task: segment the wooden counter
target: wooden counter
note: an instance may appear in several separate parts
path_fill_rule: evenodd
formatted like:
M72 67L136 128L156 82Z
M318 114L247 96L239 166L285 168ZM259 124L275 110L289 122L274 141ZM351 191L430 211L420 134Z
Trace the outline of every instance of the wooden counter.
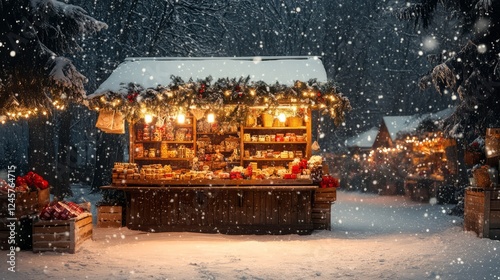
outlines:
M199 232L210 233L239 234L310 234L314 228L312 217L312 210L316 186L309 180L288 180L284 179L268 180L208 180L202 179L189 181L171 180L138 181L130 180L121 180L110 186L103 186L102 189L113 189L125 191L127 199L126 213L126 226L134 230L151 231Z

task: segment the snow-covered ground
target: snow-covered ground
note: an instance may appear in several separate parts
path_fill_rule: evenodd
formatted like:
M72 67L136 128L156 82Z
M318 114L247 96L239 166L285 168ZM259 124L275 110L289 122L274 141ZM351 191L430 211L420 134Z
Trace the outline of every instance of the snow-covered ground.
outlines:
M2 278L7 279L500 279L500 242L487 239L479 239L474 233L462 231L462 219L445 214L450 206L424 204L410 202L399 196L382 196L339 191L337 201L333 207L333 231L317 231L307 236L289 235L275 236L249 235L245 236L233 235L186 233L149 233L132 231L125 228L117 229L95 229L93 241L87 241L77 254L17 252L16 273L8 272L5 261L1 261Z

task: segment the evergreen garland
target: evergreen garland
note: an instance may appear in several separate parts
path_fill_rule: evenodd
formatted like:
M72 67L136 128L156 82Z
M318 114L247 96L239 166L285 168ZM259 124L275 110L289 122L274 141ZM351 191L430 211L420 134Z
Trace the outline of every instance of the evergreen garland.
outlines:
M303 113L305 109L317 109L323 114L331 117L337 126L345 120L345 115L351 108L348 98L344 97L331 82L325 83L319 83L316 79L312 79L307 82L296 81L293 87L277 83L271 85L262 81L252 82L249 77L233 78L221 78L214 82L211 76L194 81L191 79L186 82L180 77L172 76L170 84L166 86L160 85L155 88L145 88L133 83L124 86L123 93L109 92L89 100L90 107L97 110L106 109L120 110L130 120L138 120L146 114L175 116L180 112L188 112L194 109L199 109L215 113L219 122L238 124L243 124L249 114L258 114L265 111L273 111L279 106L292 105L298 107L297 114Z

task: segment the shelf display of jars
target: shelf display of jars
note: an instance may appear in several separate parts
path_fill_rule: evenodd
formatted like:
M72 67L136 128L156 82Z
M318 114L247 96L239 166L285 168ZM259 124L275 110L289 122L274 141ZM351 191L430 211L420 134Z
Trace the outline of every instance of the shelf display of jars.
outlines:
M247 166L251 162L257 162L259 168L268 166L285 167L295 159L309 158L311 154L311 131L310 122L305 122L302 118L292 117L293 121L279 121L280 126L274 126L275 121L271 126L263 126L261 122L254 122L252 127L244 126L239 127L227 124L209 123L205 118L198 120L193 116L187 116L181 124L174 118L154 118L149 122L139 122L132 124L133 130L130 131L131 149L130 153L132 162L137 162L141 165L160 163L165 165L175 161L174 167L183 168L190 168L192 164L192 159L196 157L202 166L208 165L212 169L230 169L235 166Z

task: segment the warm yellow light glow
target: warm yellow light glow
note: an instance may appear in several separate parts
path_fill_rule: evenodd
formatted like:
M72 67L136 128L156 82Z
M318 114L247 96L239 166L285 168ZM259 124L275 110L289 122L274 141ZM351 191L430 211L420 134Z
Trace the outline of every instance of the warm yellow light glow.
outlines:
M181 112L180 112L177 117L177 122L180 124L184 124L185 122L185 114Z
M144 120L146 124L148 124L152 122L153 118L154 117L150 114L146 114L144 117Z
M280 113L278 116L278 120L283 123L286 121L286 117L284 113Z
M224 95L227 97L231 95L231 91L227 90L225 92L224 90Z
M250 94L252 97L256 95L256 91L253 89L251 89L250 92Z
M210 123L214 123L215 121L215 117L214 113L209 113L207 116L207 122Z

